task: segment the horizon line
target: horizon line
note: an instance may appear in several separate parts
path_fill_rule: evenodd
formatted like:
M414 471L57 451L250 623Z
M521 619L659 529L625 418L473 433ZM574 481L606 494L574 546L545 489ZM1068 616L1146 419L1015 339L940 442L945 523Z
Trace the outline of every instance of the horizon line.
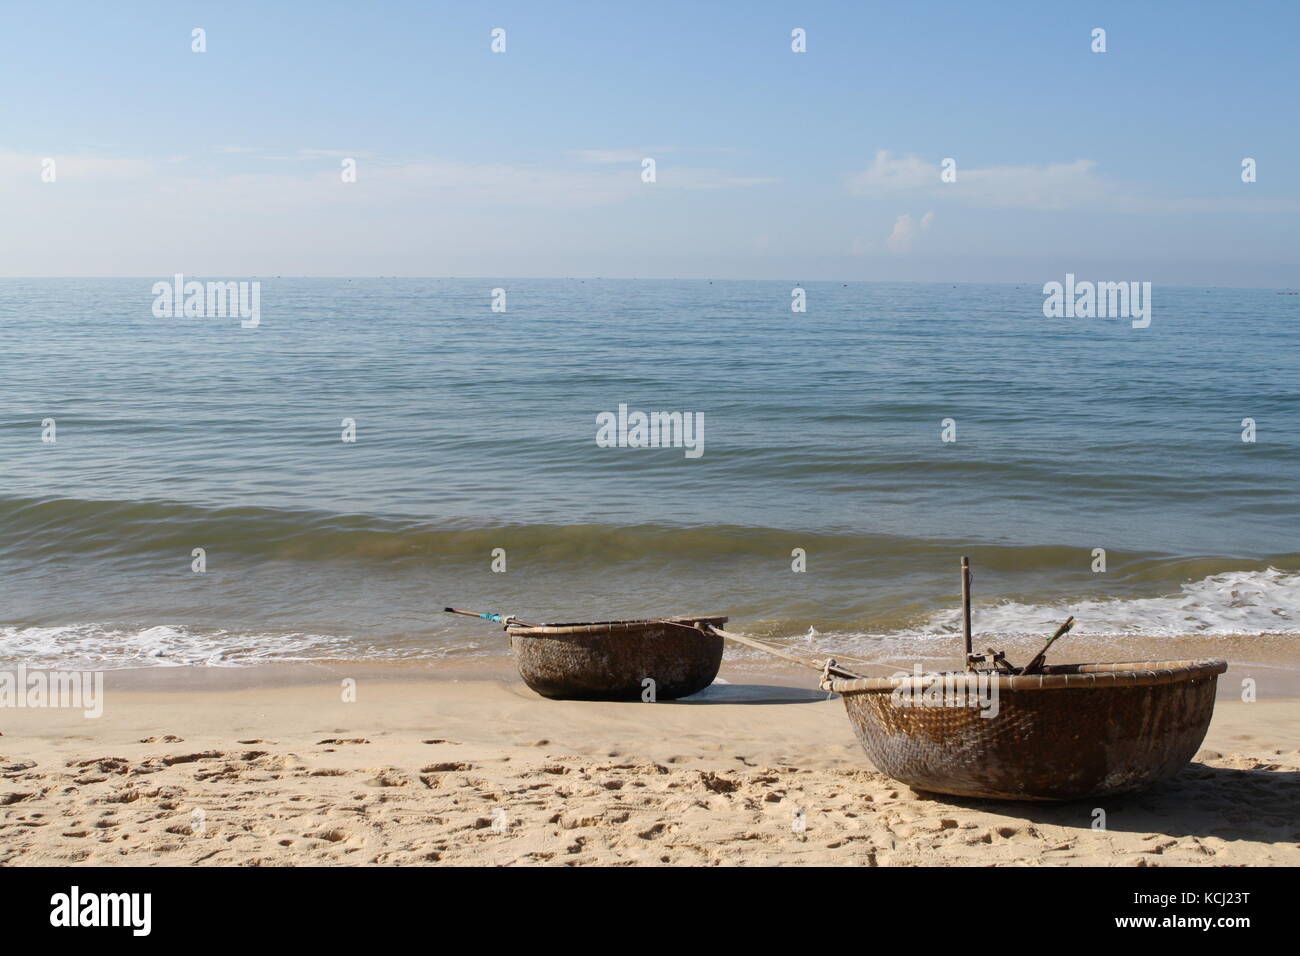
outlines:
M1039 280L995 281L906 279L865 279L823 278L804 280L792 280L779 278L697 277L601 275L556 276L552 275L424 275L404 274L382 275L303 274L215 273L182 273L187 276L243 280L284 279L331 280L374 279L429 280L574 281L594 280L676 282L779 282L785 284L794 281L796 285L810 283L939 285L964 286L1036 286ZM160 281L160 273L129 275L0 275L0 280L129 280ZM1122 281L1151 281L1152 287L1198 289L1234 289L1283 292L1300 290L1300 286L1265 286L1230 284L1194 285L1156 282L1151 280L1117 280ZM1084 278L1079 281L1111 281ZM176 276L175 271L166 276ZM1051 277L1046 282L1057 281Z

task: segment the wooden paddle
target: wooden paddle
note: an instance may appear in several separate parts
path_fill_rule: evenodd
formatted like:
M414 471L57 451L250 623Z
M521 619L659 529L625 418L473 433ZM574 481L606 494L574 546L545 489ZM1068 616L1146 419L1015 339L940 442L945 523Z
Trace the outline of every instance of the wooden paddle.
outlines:
M512 615L493 613L485 613L461 610L445 606L444 611L450 613L479 618L509 626L513 625L523 627L535 627L542 626L527 623L519 620Z

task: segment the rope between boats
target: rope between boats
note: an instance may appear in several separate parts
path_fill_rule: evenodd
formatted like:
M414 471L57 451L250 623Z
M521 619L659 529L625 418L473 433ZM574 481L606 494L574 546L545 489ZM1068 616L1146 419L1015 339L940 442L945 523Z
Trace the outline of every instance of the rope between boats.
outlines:
M698 626L700 630L706 630L726 639L754 648L821 672L856 679L863 677L839 666L834 658L820 661L801 657L787 652L778 646L721 629L714 625L706 624ZM691 626L678 622L671 622L684 626Z

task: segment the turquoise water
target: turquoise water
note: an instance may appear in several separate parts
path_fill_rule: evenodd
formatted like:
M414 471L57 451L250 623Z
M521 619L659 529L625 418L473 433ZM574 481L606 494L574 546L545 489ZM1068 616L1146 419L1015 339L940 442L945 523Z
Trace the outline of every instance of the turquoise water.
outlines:
M1135 330L1126 319L1044 319L1042 287L807 282L808 312L790 311L792 282L454 279L261 279L261 323L249 330L232 318L155 318L152 279L0 280L0 657L112 665L300 658L441 656L501 651L499 634L440 614L446 603L551 621L721 612L755 633L795 635L814 627L829 642L861 648L899 634L951 632L959 554L972 555L981 620L1006 632L1041 632L1073 609L1084 632L1150 634L1299 631L1300 298L1270 290L1155 288L1151 327ZM704 414L703 450L597 446L597 415L628 409ZM206 549L206 574L191 571L193 548ZM491 311L492 289L506 289L507 312ZM1257 441L1241 441L1243 418L1256 420ZM791 571L793 548L806 552L806 573ZM55 418L57 442L42 442L44 419ZM1094 548L1106 549L1106 572L1093 573ZM343 419L355 420L356 442L341 441ZM956 421L956 442L940 440L946 418ZM506 572L491 571L496 548L505 549Z

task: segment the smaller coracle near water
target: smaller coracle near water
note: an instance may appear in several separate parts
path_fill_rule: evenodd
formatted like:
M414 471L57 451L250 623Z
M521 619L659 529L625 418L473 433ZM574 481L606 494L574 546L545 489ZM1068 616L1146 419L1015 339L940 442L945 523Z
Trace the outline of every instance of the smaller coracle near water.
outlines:
M699 692L715 681L722 659L724 640L711 628L727 623L726 616L687 616L656 619L531 625L507 614L468 611L447 607L446 612L484 619L504 626L509 636L520 675L530 688L544 697L559 699L629 701L673 700Z
M723 639L705 628L726 623L727 617L716 616L531 626L511 625L507 628L520 673L526 684L544 697L589 700L670 700L688 696L708 687L717 675L723 653Z

